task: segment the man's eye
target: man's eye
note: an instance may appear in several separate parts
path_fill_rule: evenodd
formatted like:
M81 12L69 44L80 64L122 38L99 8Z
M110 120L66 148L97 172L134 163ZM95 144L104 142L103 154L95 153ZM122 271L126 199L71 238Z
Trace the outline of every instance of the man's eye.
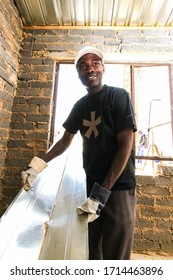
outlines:
M95 61L94 63L93 61L93 66L100 66L101 65L100 61Z
M79 66L79 70L86 70L88 66L89 67L93 67L96 68L100 66L101 64L101 62L99 61L93 61L92 63L87 65L88 64L81 63Z
M81 70L85 70L86 69L86 65L85 64L81 64L80 66L79 64L79 69Z

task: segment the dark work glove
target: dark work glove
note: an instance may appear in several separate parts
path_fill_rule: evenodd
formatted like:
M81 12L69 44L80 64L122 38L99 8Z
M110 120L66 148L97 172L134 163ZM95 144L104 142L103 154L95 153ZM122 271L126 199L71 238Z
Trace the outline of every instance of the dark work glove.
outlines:
M104 208L108 200L111 193L112 192L104 188L99 184L98 183L94 183L94 185L91 191L90 195L87 199L82 206L78 207L77 210L78 215L81 215L85 213L88 213L88 222L91 222L98 218L100 214L102 209Z

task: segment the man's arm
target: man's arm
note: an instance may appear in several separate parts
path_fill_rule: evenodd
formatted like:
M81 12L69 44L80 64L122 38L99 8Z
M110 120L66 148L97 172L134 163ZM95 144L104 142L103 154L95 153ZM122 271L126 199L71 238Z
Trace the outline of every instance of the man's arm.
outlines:
M35 179L40 172L44 170L47 166L47 163L56 157L60 155L69 147L74 136L75 135L70 133L66 131L65 131L61 139L42 157L42 159L38 157L34 157L29 164L28 168L24 171L21 172L21 175L23 187L27 192L32 186L32 184Z
M130 156L133 144L133 129L131 128L127 128L121 132L116 135L119 147L108 173L102 185L102 186L97 183L94 184L91 192L89 197L87 199L82 206L78 207L77 210L78 214L80 215L84 213L88 213L88 222L91 222L98 218L102 209L103 209L107 202L111 193L111 189L117 180L124 170L126 166L128 160Z
M62 137L52 148L52 149L47 152L42 158L45 162L49 162L50 161L54 158L62 154L70 145L74 136L74 134L72 134L67 131L65 131Z
M111 189L117 180L121 175L125 168L127 163L130 156L133 145L133 129L131 128L126 128L121 132L116 134L116 136L118 143L118 151L117 151L111 166L105 179L102 185L105 188L109 190L111 190Z

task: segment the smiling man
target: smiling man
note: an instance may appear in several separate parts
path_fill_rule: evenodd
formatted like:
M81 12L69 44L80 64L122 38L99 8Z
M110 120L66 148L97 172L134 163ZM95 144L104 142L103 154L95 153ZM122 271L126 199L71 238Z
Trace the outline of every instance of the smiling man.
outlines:
M37 174L46 167L47 162L60 155L68 148L75 134L80 131L83 142L83 165L86 175L87 200L77 210L78 215L88 214L89 238L89 260L96 260L102 259L113 260L126 260L130 259L133 242L134 227L135 221L135 191L136 185L135 176L133 144L133 135L136 130L136 126L133 109L129 95L125 89L104 85L102 79L105 71L103 54L99 49L88 46L80 50L75 60L75 63L79 78L87 90L87 94L76 102L63 125L65 132L61 139L41 159L34 157L30 164L30 168L22 173L24 187L27 191L32 185L32 181Z
M103 56L102 52L98 50L91 47L84 47L78 54L78 55L75 60L75 62L79 77L84 86L88 89L88 93L96 93L101 90L103 86L102 81L102 76L104 72ZM87 52L90 51L90 53Z

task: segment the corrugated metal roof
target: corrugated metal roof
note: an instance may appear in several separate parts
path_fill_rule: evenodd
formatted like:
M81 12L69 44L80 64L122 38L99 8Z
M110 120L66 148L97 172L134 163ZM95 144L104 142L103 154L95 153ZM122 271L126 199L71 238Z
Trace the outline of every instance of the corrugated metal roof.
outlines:
M147 27L173 27L173 0L14 0L15 3L18 9L23 22L24 26L113 26L138 27L142 26Z

